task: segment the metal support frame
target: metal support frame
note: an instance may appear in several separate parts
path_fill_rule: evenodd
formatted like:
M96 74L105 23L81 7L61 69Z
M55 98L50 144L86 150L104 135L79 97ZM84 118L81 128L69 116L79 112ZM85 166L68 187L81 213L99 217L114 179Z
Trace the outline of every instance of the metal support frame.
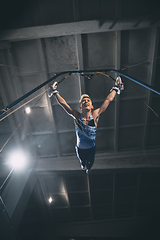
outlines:
M2 198L1 197L2 194L7 184L12 176L12 175L14 172L14 168L12 168L12 169L4 181L0 188L0 214L2 213L5 217L6 218L9 225L11 231L12 239L15 239L20 240L20 239L14 227L10 217L7 210ZM1 235L2 234L4 233L2 233L0 234L3 238L3 235ZM3 220L4 224L6 223Z
M160 95L160 91L159 93L155 88L153 88L150 86L141 82L141 81L136 80L131 77L124 74L117 70L111 69L98 69L96 70L85 70L73 71L69 71L61 72L52 77L29 92L18 99L6 107L4 109L0 110L0 115L4 114L5 113L13 107L19 103L23 100L30 96L30 95L34 93L40 89L44 86L52 81L58 77L65 74L67 75L84 73L85 74L92 73L101 72L105 72L105 73L109 72L113 72L118 74L140 85L146 88L159 95ZM65 80L65 77L58 81L58 85L59 84Z
M14 171L14 168L12 168L12 169L4 181L0 188L0 196L1 196L5 188L5 187L9 181Z
M11 237L9 239L15 240L20 240L20 239L14 227L10 217L3 201L1 197L0 198L0 214L2 213L4 215L2 219L3 219L3 224L2 226L1 224L1 229L0 238L1 236L3 240L4 238L3 239L4 235L5 234L5 240L6 239L7 239L9 238L6 238L7 237ZM7 232L3 232L6 231L6 229L3 229L3 226L6 222L4 219L6 219L8 223L9 227L10 228L7 228Z

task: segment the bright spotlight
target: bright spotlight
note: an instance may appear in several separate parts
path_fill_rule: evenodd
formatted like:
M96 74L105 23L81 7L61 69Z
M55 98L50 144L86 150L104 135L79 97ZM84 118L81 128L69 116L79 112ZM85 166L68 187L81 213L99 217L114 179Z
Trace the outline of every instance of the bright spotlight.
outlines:
M31 108L30 107L26 107L26 109L25 110L28 115L31 111Z
M9 161L12 167L18 169L22 169L26 164L26 154L25 156L24 152L20 151L16 151L16 152L11 153L9 157Z
M53 200L51 196L48 200L50 204Z

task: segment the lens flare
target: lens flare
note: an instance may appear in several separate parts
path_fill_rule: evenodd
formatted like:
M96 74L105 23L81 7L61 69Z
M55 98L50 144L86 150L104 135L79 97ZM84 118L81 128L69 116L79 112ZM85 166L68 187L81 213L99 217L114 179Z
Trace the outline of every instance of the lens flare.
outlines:
M9 158L9 162L12 167L17 169L21 169L25 167L26 163L27 157L25 153L21 151L17 151L10 153Z

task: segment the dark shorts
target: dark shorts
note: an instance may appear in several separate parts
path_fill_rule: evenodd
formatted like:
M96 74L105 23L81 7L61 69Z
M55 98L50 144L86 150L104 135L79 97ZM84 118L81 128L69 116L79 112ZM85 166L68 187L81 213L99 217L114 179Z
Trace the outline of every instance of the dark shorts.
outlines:
M83 149L79 148L76 145L75 150L76 148L77 157L79 158L80 162L80 164L87 168L89 170L90 170L94 162L95 155L96 151L96 146L95 146L92 148L87 149Z

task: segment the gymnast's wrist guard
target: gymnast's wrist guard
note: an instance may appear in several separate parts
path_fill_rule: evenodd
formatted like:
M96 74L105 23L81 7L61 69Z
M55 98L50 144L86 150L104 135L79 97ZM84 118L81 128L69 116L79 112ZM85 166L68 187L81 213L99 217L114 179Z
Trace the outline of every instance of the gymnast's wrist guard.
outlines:
M122 80L120 76L118 76L115 81L115 86L111 88L113 89L110 90L111 93L114 89L118 95L119 94L120 94L123 89L124 91L124 83L123 85Z
M58 93L60 92L56 89L54 91L53 89L53 94L54 96Z
M54 96L58 93L60 93L56 90L58 89L54 89L54 90L50 87L48 91L48 97L51 97L53 94Z
M111 93L114 89L118 95L121 93L121 88L120 90L119 86L116 85L113 87L112 88L110 91Z

